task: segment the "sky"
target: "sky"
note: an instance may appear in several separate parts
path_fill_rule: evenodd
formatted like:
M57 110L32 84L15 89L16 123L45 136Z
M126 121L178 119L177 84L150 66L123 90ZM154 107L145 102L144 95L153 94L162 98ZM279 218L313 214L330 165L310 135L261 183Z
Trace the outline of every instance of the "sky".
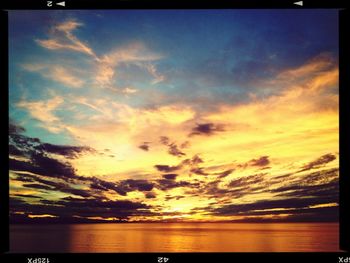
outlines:
M294 10L100 10L70 11L9 11L9 146L10 216L13 221L43 219L55 221L73 220L93 220L141 222L276 221L338 221L339 148L338 75L338 10Z

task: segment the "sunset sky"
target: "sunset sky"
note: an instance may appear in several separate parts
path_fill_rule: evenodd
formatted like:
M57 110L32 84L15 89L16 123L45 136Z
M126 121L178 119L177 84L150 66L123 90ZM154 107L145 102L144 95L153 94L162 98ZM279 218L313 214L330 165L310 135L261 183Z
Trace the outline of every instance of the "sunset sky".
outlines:
M10 210L11 218L52 218L57 220L69 218L140 221L223 221L248 220L317 221L337 220L339 163L338 104L338 19L336 10L189 10L179 11L126 10L114 11L9 11L9 74Z

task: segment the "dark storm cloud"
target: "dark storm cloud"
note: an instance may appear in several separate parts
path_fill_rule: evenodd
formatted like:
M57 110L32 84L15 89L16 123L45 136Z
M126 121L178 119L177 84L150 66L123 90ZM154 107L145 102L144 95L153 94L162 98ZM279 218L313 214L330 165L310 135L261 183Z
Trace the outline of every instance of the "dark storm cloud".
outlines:
M260 183L264 181L265 180L264 177L266 174L254 174L256 175L252 175L238 178L238 179L231 180L229 184L228 183L228 187L239 187L252 185Z
M302 198L308 196L323 198L321 197L336 197L338 196L339 188L339 181L336 179L332 181L331 182L319 185L308 185L304 186L296 185L282 187L275 189L271 190L271 192L278 193L278 196L282 196L287 197L285 196L300 197Z
M292 175L292 173L287 173L289 174L278 175L280 176L275 176L272 178L278 180L283 179L284 180Z
M63 163L54 159L41 155L37 154L33 154L30 162L20 161L10 158L9 161L9 169L13 171L28 172L33 173L44 176L53 177L73 177L75 174L74 169L67 163Z
M142 191L150 191L153 189L154 185L153 183L146 180L138 180L132 179L128 179L120 182L118 185L123 189L131 191L137 191L135 190Z
M138 148L139 148L145 151L149 151L150 145L149 147L149 142L144 142L144 143L138 146Z
M237 164L236 167L241 169L245 169L250 166L255 166L260 167L260 170L265 169L271 168L269 167L265 167L270 164L269 156L261 156L261 157L254 159L252 159L245 163Z
M219 208L211 209L211 213L214 215L227 215L225 216L234 215L248 215L256 210L279 209L277 208L284 209L291 209L289 210L295 209L308 208L309 206L337 202L337 199L333 197L326 197L321 199L319 198L290 198L279 200L267 200L259 201L254 203L242 204L235 204L225 205ZM265 211L265 214L270 214L270 211ZM284 211L280 212L284 214Z
M147 192L146 191L145 196L147 199L152 199L156 198L156 194L152 192Z
M21 126L11 123L10 122L9 131L9 146L10 154L24 156L31 156L32 154L41 155L45 156L49 154L54 154L61 155L69 159L77 158L81 154L85 152L94 152L93 148L80 146L58 145L47 143L41 142L38 138L34 138L28 137L22 134L25 130Z
M67 162L60 161L48 155L53 154L58 154L70 159L76 157L80 154L87 151L94 151L88 147L84 147L61 145L55 145L46 143L42 143L39 139L27 137L22 134L25 130L16 124L10 123L9 130L10 131L9 138L9 147L13 154L27 157L29 160L28 162L16 160L11 157L9 161L9 169L15 171L28 172L48 177L67 178L75 177L75 169Z
M222 172L218 173L215 174L218 175L218 178L222 178L226 177L232 173L233 173L235 169L229 169Z
M146 180L142 180L130 179L124 180L117 182L108 182L94 177L90 179L88 179L92 181L91 188L104 191L112 190L123 196L126 196L128 192L137 191L146 192L151 191L154 187L154 183L150 182Z
M32 188L46 190L53 190L53 188L45 185L38 184L32 183L34 184L23 184L23 187Z
M79 155L80 154L84 152L93 152L93 149L89 147L74 146L64 145L56 145L47 143L43 143L40 147L42 150L48 153L56 154L64 156L67 158L72 159L77 158Z
M257 159L253 159L249 161L249 164L252 166L265 166L269 164L270 162L268 158L270 157L268 156L263 156Z
M178 195L176 196L166 195L165 200L168 201L173 199L178 200L179 200L185 197L185 196Z
M44 190L51 191L57 191L61 192L75 195L83 197L91 197L95 196L95 192L90 189L79 189L74 187L70 182L73 178L54 178L46 177L39 175L35 175L23 173L17 175L16 180L23 181L27 181L34 182L31 184L25 184L22 186L26 187ZM77 179L73 179L79 183L83 183L90 180L90 178L83 180L82 181L79 176Z
M175 174L173 173L171 174L164 174L161 176L165 179L171 180L175 180L178 175L179 174Z
M126 196L127 194L127 190L126 192L123 188L112 182L108 182L97 178L95 177L93 177L89 180L91 180L91 185L89 186L93 189L105 191L111 190L123 196Z
M246 193L250 193L261 189L277 195L274 196L280 199L276 200L266 200L245 204L225 204L218 208L213 209L209 207L206 209L210 210L209 214L218 215L225 215L258 216L267 215L292 214L285 219L287 221L301 221L319 218L320 221L332 221L336 220L338 212L338 207L321 207L309 208L313 206L339 202L339 181L337 177L338 169L329 169L329 170L312 173L303 177L298 180L281 187L270 189L271 185L268 183L269 189L262 182L263 176L259 175L248 176L245 181L243 177L232 181L229 185L235 187L234 192L235 195L242 196ZM221 197L220 192L227 191L224 196L229 196L233 193L224 189L220 189L217 184L212 183L208 188L207 192L212 194L219 193L216 197ZM280 176L280 179L290 176L290 174ZM270 209L277 209L273 211L267 211ZM257 184L259 186L251 186Z
M9 145L9 155L22 156L24 156L23 152L19 150L16 146L12 145Z
M43 143L37 138L31 138L18 133L25 130L11 123L10 128L9 145L24 156L28 158L28 161L22 161L11 158L9 160L9 169L17 174L14 180L26 182L31 182L31 184L26 184L23 186L43 190L58 191L86 198L94 196L98 193L93 190L113 190L121 195L126 195L125 191L116 185L96 178L86 177L76 175L75 170L70 163L55 159L49 154L57 154L65 157L69 159L76 158L80 154L87 152L93 152L94 150L88 147L83 147L62 145L58 145ZM74 187L77 184L91 187L87 190Z
M243 219L235 220L232 222L242 222L246 223L250 222L254 223L269 222L339 222L339 206L332 206L330 207L304 208L287 210L281 211L253 211L245 213ZM286 213L290 214L286 217L275 217L282 213ZM273 217L263 218L264 215L274 216Z
M44 184L52 187L52 188L46 190L57 191L59 191L65 193L67 193L83 197L90 197L94 196L94 194L90 189L86 190L82 189L78 189L74 187L70 184L66 182L59 182L50 180L46 180L38 177L36 177L36 181L42 184Z
M160 179L158 180L157 181L158 185L156 187L161 190L166 191L170 189L181 187L189 187L191 188L200 186L198 185L200 184L196 182L194 183L189 182L187 181L177 181L169 179Z
M169 137L164 136L160 136L159 139L160 143L168 147L168 153L171 155L179 157L185 156L186 154L180 150L180 148L184 148L186 147L188 142L182 143L180 146L180 147L174 142L170 142L170 141Z
M318 168L336 159L336 156L332 154L328 153L330 154L326 154L311 162L307 164L305 164L299 172L306 171L312 169Z
M324 170L311 173L306 175L299 179L295 181L289 182L288 181L286 185L273 189L268 190L279 195L277 196L299 196L297 197L310 196L318 197L327 196L333 196L337 197L339 192L339 168L331 168L333 169ZM278 184L282 181L277 181Z
M210 175L204 171L203 168L197 167L199 168L193 168L189 171L193 173L194 173L198 175Z
M75 171L73 167L67 162L64 163L55 159L45 156L41 154L32 154L32 156L31 160L35 165L37 168L37 173L40 174L48 176L57 177L74 177L75 175Z
M225 126L212 123L205 123L201 124L197 124L197 126L193 128L189 136L198 135L212 135L218 132L220 132L224 131L224 127Z
M191 159L186 159L182 160L179 164L174 166L164 165L155 165L154 167L160 172L171 173L180 169L187 166L191 168L198 168L198 164L203 163L203 161L198 155L194 155Z
M224 184L220 179L220 176L215 180L207 183L203 182L201 183L199 188L194 190L190 191L190 194L196 195L206 196L209 198L230 198L232 201L232 198L239 198L249 194L261 192L266 190L268 186L268 182L264 179L266 174L257 174L255 175L247 176L232 180L228 185ZM228 170L223 174L227 174L233 170Z
M231 191L227 189L219 187L220 180L216 180L211 182L210 182L205 185L202 188L200 192L206 195L209 195L209 197L214 198L212 197L216 198L221 197L228 194Z
M12 214L16 212L23 212L27 214L51 214L59 217L58 221L77 216L85 218L88 217L100 217L104 218L113 217L121 219L126 219L132 215L148 215L152 214L149 210L151 207L140 202L135 202L124 200L110 201L112 200L107 201L100 199L84 199L68 197L69 198L64 198L58 201L50 201L49 205L43 204L30 204L15 198L10 198L11 210Z
M196 165L204 162L203 159L201 159L198 155L194 155L190 161L190 162L192 165Z
M171 143L168 147L169 147L168 149L168 153L174 156L181 157L187 154L185 154L185 153L181 151L175 143Z
M339 168L331 168L333 169L328 169L310 173L305 176L304 177L300 183L305 184L319 184L327 182L330 180L337 179L339 179Z
M181 168L180 166L176 166L162 165L156 165L154 166L158 171L163 172L167 172L165 173L173 172L180 169Z

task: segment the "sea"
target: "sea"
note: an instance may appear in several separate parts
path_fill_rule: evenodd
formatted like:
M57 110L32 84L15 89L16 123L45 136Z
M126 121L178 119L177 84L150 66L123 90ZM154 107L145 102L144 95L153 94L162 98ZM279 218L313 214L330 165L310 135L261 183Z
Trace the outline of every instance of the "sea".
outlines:
M37 252L54 253L95 253L106 252L110 253L127 252L339 252L339 223L334 223L98 223L94 224L63 224L31 225L18 224L10 225L10 253L33 253Z

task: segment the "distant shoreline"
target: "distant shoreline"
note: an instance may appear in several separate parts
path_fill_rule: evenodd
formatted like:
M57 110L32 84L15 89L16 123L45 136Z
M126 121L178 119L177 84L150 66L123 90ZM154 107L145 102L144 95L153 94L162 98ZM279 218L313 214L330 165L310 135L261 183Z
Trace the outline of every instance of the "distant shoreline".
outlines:
M334 223L339 224L339 222L335 221L287 221L289 222L283 221L232 221L212 222L214 221L206 222L188 222L190 221L182 222L170 221L152 222L148 221L142 222L134 222L136 221L130 222L120 222L116 221L108 222L103 221L101 222L50 222L48 221L44 222L40 222L36 221L34 222L10 222L9 226L10 225L40 225L44 224L51 225L62 225L85 224L206 224L211 223L216 224L214 223L233 224L235 223L240 224L276 224L301 223L299 224L308 223L313 223L317 224L328 223Z

